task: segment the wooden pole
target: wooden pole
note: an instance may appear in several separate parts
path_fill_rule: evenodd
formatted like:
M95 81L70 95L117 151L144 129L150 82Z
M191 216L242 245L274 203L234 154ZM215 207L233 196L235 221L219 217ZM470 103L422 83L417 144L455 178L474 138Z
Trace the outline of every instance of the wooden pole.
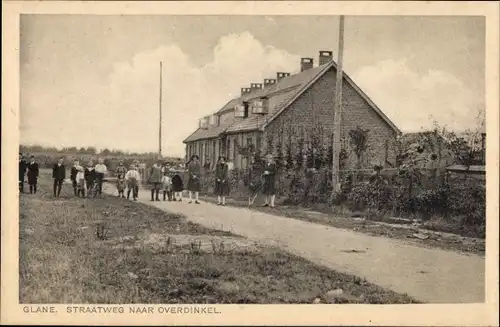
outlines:
M159 100L159 155L161 158L162 152L162 61L160 61L160 81Z
M334 192L339 192L340 174L339 172L340 168L341 134L342 91L343 71L343 59L344 37L344 16L341 14L339 21L338 55L336 78L336 85L334 105L334 119L333 142L333 154L332 177L332 183Z

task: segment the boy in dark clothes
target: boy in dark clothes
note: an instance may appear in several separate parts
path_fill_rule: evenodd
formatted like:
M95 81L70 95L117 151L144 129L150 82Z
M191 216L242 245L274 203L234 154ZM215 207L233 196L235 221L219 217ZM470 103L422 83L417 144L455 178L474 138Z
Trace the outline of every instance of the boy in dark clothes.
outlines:
M36 195L37 189L37 181L39 174L39 167L38 163L35 162L35 160L34 156L30 156L30 161L27 167L28 172L27 174L28 178L28 182L30 190L30 194L35 193Z
M20 193L24 193L24 180L26 172L27 167L25 159L23 157L22 153L19 153L19 191Z
M76 176L78 172L77 167L79 166L79 162L78 160L74 160L74 163L71 169L70 173L70 177L74 191L74 195L77 196L77 183Z
M90 198L91 192L92 188L93 189L96 177L95 169L92 161L89 161L88 165L87 166L84 171L84 176L87 188L87 196L89 196Z
M179 174L179 173L174 172L173 174L172 181L173 201L177 201L177 198L176 200L177 195L179 199L178 201L181 202L182 202L182 193L184 188L182 179Z
M54 197L59 197L64 179L66 178L66 171L63 162L64 159L61 157L58 161L58 163L54 164L52 174L54 181L53 187Z

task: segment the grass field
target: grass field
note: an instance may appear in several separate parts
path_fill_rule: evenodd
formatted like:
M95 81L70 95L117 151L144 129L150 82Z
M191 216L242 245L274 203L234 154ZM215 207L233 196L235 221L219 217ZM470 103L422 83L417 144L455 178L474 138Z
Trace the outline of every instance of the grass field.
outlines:
M39 191L37 195L21 194L20 199L20 303L27 303L212 303L311 303L320 301L324 303L416 303L410 297L385 290L359 278L328 270L274 248L263 247L229 233L212 230L190 223L180 216L167 213L146 205L106 195L101 199L79 199L72 196L71 185L64 185L61 199L53 199L49 175L43 174L40 180Z

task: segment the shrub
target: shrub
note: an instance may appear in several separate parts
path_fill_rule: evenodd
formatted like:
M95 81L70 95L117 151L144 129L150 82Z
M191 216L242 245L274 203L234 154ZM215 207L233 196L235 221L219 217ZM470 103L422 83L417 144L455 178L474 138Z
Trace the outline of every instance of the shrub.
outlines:
M463 222L464 225L468 225L485 226L486 220L486 191L484 185L477 185L471 182L464 181L463 183L457 184L450 187L447 204L449 208L449 213L453 215L459 216L463 215L465 218Z
M387 211L391 209L389 205L392 201L393 194L391 189L386 181L381 178L368 183L362 183L354 186L348 196L348 200L351 206L354 210L365 209L379 213L385 211Z
M424 220L428 220L432 215L439 214L446 214L448 210L448 201L449 187L444 186L433 189L426 189L422 191L415 197L414 202L416 211L421 215Z

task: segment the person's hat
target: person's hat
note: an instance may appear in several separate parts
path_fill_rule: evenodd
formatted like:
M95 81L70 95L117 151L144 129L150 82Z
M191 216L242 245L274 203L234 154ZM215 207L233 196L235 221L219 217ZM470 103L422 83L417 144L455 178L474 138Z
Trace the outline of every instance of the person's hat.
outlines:
M273 154L270 153L266 155L265 158L268 159L273 159L274 158Z

